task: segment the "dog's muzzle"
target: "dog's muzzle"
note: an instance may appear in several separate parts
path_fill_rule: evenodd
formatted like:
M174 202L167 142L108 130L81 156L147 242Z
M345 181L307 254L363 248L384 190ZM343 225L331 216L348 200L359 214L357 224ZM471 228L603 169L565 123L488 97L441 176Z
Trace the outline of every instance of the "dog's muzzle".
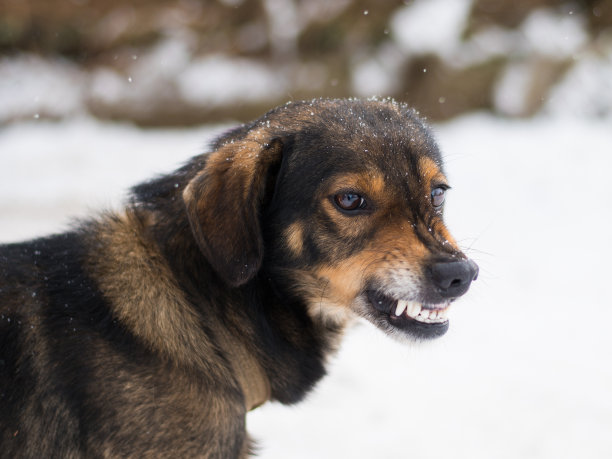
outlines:
M457 298L467 292L471 284L478 276L479 268L472 260L454 260L448 261L436 261L425 269L425 280L420 294L400 298L395 295L391 296L381 288L373 289L366 292L367 301L371 304L375 323L382 324L384 329L391 328L417 338L430 339L442 336L447 330L449 325L447 314L452 302Z

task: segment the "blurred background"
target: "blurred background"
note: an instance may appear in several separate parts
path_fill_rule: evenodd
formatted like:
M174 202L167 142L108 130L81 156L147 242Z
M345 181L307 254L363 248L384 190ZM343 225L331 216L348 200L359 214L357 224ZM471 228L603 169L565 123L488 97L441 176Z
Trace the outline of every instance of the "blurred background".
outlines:
M452 307L450 333L434 343L410 346L397 343L365 323L350 330L326 377L304 403L292 408L271 403L249 414L248 423L263 458L594 458L612 458L612 352L610 276L612 208L608 198L612 157L612 2L608 0L561 1L557 0L201 0L0 0L0 242L10 242L66 229L73 218L120 206L130 186L155 174L170 171L190 157L205 150L212 138L237 123L247 121L286 101L319 97L392 97L415 106L429 122L445 156L451 185L445 219L462 247L481 266L481 275L466 297Z
M181 126L225 119L247 120L290 98L369 96L377 94L393 97L417 106L428 118L441 121L472 110L489 110L502 115L525 117L565 104L596 117L610 112L612 73L611 64L612 4L609 0L562 1L558 0L334 0L46 0L3 0L0 4L0 99L0 123L36 117L57 119L83 112L101 119L129 121L144 126ZM593 84L592 93L573 95L571 88L583 80Z

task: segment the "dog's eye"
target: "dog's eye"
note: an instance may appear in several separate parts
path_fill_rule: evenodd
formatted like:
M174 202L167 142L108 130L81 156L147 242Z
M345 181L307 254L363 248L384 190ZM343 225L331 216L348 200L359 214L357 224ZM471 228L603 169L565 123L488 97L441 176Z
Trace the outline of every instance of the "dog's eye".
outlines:
M445 188L441 187L438 187L433 189L431 193L431 197L432 205L436 208L440 208L443 204L445 200Z
M337 205L342 209L346 211L354 211L366 208L366 202L364 198L358 194L354 193L346 192L348 193L341 193L334 196L334 200Z

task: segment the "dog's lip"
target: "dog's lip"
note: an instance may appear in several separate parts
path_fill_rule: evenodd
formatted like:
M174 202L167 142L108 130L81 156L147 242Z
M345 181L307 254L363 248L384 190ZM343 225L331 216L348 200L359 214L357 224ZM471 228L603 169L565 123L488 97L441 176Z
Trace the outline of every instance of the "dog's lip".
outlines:
M448 323L447 313L451 303L451 300L437 304L430 304L408 299L396 299L375 290L368 290L366 295L370 303L376 310L389 316L391 323L399 321L414 321L423 324L438 325Z

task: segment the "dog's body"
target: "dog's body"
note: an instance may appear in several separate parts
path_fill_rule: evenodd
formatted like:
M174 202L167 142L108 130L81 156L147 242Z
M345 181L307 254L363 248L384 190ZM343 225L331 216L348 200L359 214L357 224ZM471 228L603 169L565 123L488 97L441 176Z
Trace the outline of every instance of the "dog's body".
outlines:
M325 373L324 364L352 317L363 316L391 334L430 339L447 330L446 307L466 291L478 269L459 250L442 223L441 207L446 186L440 155L426 128L409 108L391 101L320 100L281 106L255 122L233 130L216 141L210 153L196 157L174 173L137 186L125 210L80 223L73 232L0 247L0 456L5 457L184 457L228 458L248 456L250 445L245 429L245 413L269 399L292 404L300 400Z

